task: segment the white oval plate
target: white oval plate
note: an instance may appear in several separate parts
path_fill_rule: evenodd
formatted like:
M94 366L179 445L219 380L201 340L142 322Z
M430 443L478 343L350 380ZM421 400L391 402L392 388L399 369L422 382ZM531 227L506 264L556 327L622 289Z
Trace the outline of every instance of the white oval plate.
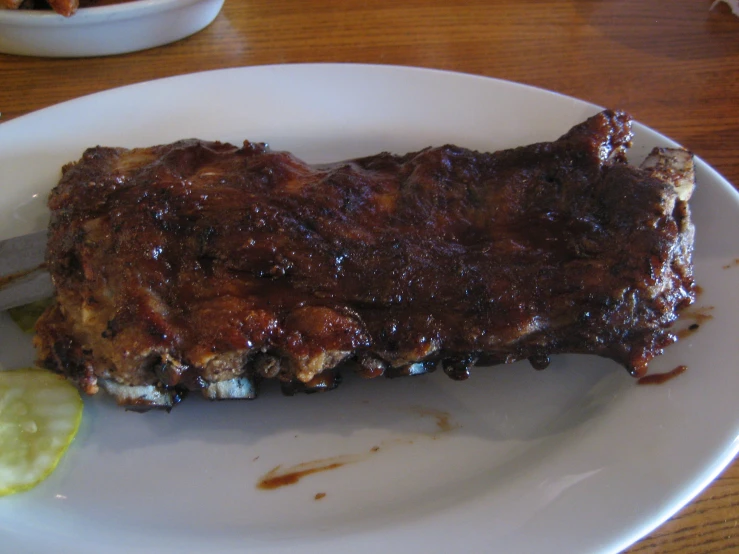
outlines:
M738 316L739 196L714 170L698 160L698 186L692 204L697 229L696 276L704 291L697 303L712 319L652 363L652 373L687 364L687 372L661 386L638 386L625 370L606 360L584 356L557 356L547 371L535 372L527 364L477 369L469 382L452 382L441 373L407 379L363 381L349 376L340 388L328 394L286 398L270 385L255 402L209 404L193 397L170 413L124 413L105 398L87 398L83 428L56 473L33 491L0 500L3 548L15 552L95 553L154 552L295 552L307 553L381 552L617 552L657 526L697 494L737 454L739 433L737 320ZM333 161L387 150L399 153L448 142L486 151L554 138L599 109L593 105L538 89L481 77L401 67L344 65L286 65L223 70L130 86L71 101L0 125L0 239L45 226L44 196L58 179L60 166L93 145L145 146L191 137L237 142L246 138L291 151L311 162ZM347 464L275 490L258 490L257 481L276 466L288 467L317 460ZM6 368L26 364L33 358L30 342L0 313L0 361ZM673 144L668 139L637 123L632 159L637 162L652 146Z
M174 42L200 31L212 22L221 10L224 0L138 0L127 3L80 9L70 17L65 17L49 11L15 10L0 9L0 53L48 57L84 57L114 55L146 49Z

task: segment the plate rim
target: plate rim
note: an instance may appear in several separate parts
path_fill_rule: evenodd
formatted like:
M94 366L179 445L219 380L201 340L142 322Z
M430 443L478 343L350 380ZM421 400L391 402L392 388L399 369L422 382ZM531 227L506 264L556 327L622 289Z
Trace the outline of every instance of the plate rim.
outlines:
M50 111L64 105L73 105L92 96L101 96L111 93L120 93L121 90L135 87L148 86L152 83L181 79L185 77L190 78L195 75L207 78L207 74L226 72L239 72L256 68L272 68L277 67L287 70L291 67L327 66L394 69L403 71L412 70L464 77L496 82L507 86L514 85L553 95L592 107L594 109L602 109L594 104L550 90L523 83L519 83L497 78L445 70L421 68L401 65L355 64L348 63L334 64L317 63L319 64L296 64L266 65L217 69L162 78L109 89L56 104L0 124L0 136L4 135L3 130L8 125L11 130L33 117L42 117ZM722 455L714 458L714 465L705 468L703 473L695 478L691 486L685 487L679 501L669 503L658 517L652 518L639 529L634 529L632 535L624 538L619 545L611 545L614 552L623 549L661 525L692 499L712 481L732 460L739 452L739 435L733 442L727 445ZM701 170L713 172L718 182L725 186L739 198L739 194L717 170L696 156L696 163L701 165ZM668 139L673 140L648 127L640 124L645 129Z

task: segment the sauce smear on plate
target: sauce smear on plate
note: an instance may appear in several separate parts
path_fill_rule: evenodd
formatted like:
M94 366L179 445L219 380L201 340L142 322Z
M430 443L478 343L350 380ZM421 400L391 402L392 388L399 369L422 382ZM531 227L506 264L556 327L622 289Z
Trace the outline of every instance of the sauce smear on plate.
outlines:
M668 372L652 374L644 376L637 381L638 385L662 384L672 379L685 372L688 368L684 365L680 365Z

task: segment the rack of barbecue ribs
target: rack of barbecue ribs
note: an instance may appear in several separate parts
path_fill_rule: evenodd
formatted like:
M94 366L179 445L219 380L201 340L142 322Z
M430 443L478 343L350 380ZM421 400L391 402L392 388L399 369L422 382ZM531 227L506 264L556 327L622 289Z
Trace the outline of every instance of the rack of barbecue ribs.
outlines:
M355 370L365 377L415 375L441 367L453 380L467 379L471 368L528 359L535 368L545 368L552 354L581 353L611 358L636 376L644 375L649 361L675 339L669 330L680 309L693 302L692 254L694 231L687 202L693 189L693 157L682 149L655 149L640 168L627 164L625 153L632 139L631 118L622 112L602 111L555 140L487 154L449 145L401 155L387 153L326 165L308 165L291 154L246 141L243 146L195 140L137 149L98 147L88 149L79 161L67 165L48 202L51 213L47 261L56 291L56 302L37 323L36 345L40 364L65 375L90 395L103 388L128 408L170 407L191 390L211 399L254 398L263 379L278 379L285 393L331 389L341 381L339 371Z

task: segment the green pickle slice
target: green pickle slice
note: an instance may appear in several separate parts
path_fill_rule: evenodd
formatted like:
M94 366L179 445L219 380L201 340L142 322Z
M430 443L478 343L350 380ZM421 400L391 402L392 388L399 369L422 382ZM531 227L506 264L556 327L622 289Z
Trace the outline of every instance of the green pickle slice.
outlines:
M83 402L76 388L60 376L34 367L14 370L0 371L0 497L32 488L51 474L71 443L79 428L83 409Z

